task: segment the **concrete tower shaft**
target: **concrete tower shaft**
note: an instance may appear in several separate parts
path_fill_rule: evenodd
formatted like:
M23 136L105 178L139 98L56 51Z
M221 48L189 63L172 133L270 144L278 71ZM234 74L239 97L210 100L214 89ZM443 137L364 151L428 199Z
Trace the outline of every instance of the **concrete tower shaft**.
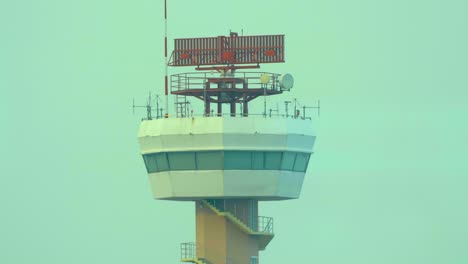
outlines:
M258 259L258 251L263 250L273 237L273 221L262 223L258 227L258 201L249 199L231 199L227 200L205 200L196 202L196 255L197 259L209 260L213 263L227 264L228 263L248 263L251 258Z

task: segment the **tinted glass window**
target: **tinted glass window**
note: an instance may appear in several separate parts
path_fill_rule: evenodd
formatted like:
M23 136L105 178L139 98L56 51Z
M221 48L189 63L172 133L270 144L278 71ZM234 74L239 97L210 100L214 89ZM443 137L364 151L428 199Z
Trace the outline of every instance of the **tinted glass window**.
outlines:
M293 171L304 172L306 171L307 166L310 155L311 154L303 153L297 153L296 160L294 166Z
M257 170L265 169L264 168L264 152L254 152L256 151L252 152L252 169Z
M156 160L157 167L158 171L165 171L169 170L169 166L168 162L167 155L166 153L159 153L161 154L156 154L155 160Z
M200 170L222 170L223 168L223 160L222 151L208 151L204 152L197 152L197 168Z
M239 170L246 169L251 169L252 167L252 152L246 151L226 151L224 154L224 168L228 170L231 169Z
M147 170L148 173L156 172L157 171L157 167L156 160L155 158L157 154L146 154L148 155L143 155L144 160Z
M296 153L292 152L284 152L283 155L283 157L281 165L281 170L287 170L291 171L293 168L296 155Z
M195 153L193 152L170 152L172 153L168 153L169 165L171 170L194 170L196 169L195 160Z
M279 170L281 165L281 159L282 153L280 152L265 152L265 169L270 170Z
M177 152L149 154L143 155L143 157L148 173L172 170L224 170L279 170L303 172L306 171L310 155L306 153L261 151L203 151L199 152Z

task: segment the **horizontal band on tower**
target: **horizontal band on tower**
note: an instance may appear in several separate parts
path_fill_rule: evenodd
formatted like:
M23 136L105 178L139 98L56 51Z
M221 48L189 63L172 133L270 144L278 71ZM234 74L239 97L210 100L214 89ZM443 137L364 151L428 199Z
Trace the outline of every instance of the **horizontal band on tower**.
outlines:
M310 158L310 153L283 151L196 151L188 151L183 152L170 152L146 154L143 156L148 173L167 171L194 170L276 170L300 172L305 172Z

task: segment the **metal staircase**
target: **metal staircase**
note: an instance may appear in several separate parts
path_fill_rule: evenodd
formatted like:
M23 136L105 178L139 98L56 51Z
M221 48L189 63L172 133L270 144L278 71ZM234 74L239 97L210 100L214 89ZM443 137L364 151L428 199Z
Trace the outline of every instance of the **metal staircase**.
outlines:
M260 250L264 250L269 243L274 237L273 228L273 218L269 217L259 216L257 225L254 227L249 226L242 221L231 212L226 212L221 204L217 205L215 201L205 200L201 200L202 204L206 206L219 216L225 217L227 219L241 230L247 234L258 237L259 245Z

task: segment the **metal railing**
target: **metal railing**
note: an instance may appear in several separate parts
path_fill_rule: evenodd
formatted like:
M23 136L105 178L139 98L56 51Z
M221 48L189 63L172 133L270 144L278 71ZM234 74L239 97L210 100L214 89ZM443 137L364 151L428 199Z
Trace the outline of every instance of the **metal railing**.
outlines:
M230 88L232 82L239 84L239 88L243 88L241 84L246 84L249 89L255 89L280 90L279 77L280 79L281 74L266 72L237 72L233 74L220 75L218 72L214 73L198 72L193 72L189 73L184 73L171 75L170 80L170 85L171 91L176 91L194 89L205 89L208 82L212 82L216 79L218 84L223 87L212 87L215 88ZM262 76L268 76L263 83L261 80ZM219 80L225 78L227 82L220 82Z
M188 242L184 243L181 243L181 249L180 247L181 253L181 259L192 259L196 258L196 243L192 242Z
M255 232L267 233L272 234L274 233L273 222L273 217L259 216L257 218L257 223L252 223L246 215L245 210L238 210L234 205L234 208L229 208L226 204L226 200L218 199L209 199L205 200L214 207L221 212L227 212L231 214L237 218L252 230Z
M219 199L207 199L206 201L217 209L221 212L225 212L226 203L225 200Z
M196 247L197 247L195 242L184 242L186 243L181 243L181 260L182 262L189 261L197 259L198 260L202 263L209 264L214 264L209 260L205 258L198 258L196 252ZM207 254L211 257L217 259L223 258L224 257L220 256L219 252L210 249L208 254L205 250L205 254ZM230 257L226 257L226 264L235 264L236 262L231 258Z
M258 223L257 232L270 233L274 233L273 223L273 219L272 217L258 216Z
M237 113L233 114L229 113L223 113L221 114L215 113L213 109L210 114L197 114L191 113L186 116L171 116L170 114L168 118L189 118L216 117L240 117L244 118L253 117L276 118L296 119L301 120L312 120L312 117L310 116L301 115L297 116L281 114L274 114L270 113L266 114L262 113L248 113L248 115L243 113ZM164 119L167 117L153 117L150 119L146 118L142 118L142 120L147 120Z

